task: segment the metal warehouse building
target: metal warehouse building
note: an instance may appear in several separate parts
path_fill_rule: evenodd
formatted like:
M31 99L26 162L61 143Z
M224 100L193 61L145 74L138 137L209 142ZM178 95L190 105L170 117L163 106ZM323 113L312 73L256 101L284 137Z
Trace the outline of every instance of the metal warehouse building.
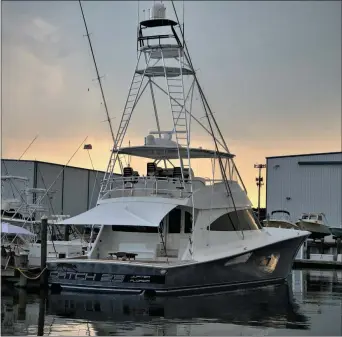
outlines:
M331 153L324 153L271 157L266 158L267 171L266 174L266 207L268 215L275 210L287 210L291 215L292 220L295 221L300 217L302 213L311 212L320 212L325 213L329 226L338 227L342 227L342 152L335 152Z
M63 172L61 173L64 166L62 165L39 161L21 160L3 159L1 165L1 175L18 176L28 178L28 188L49 188L51 184L55 181L59 174L60 175L56 182L51 188L54 193L51 201L52 209L50 209L51 214L63 214L73 216L83 212L95 206L99 192L101 181L105 172L92 170L76 167L66 166ZM21 187L18 186L13 192L17 198L17 192ZM2 189L2 197L6 191L4 186Z

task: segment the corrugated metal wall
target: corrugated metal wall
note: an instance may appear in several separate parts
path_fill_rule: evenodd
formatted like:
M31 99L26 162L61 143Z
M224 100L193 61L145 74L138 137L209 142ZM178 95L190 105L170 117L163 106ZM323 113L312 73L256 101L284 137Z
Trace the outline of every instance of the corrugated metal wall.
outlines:
M332 165L328 163L324 165L299 165L298 162L307 162L342 161L342 153L333 153L329 154L323 154L296 156L267 158L266 203L267 213L271 213L273 210L282 209L289 211L293 220L297 220L303 212L321 212L325 213L330 226L342 227L342 165Z
M65 168L64 172L60 174L64 165L43 162L22 160L11 160L3 159L1 167L1 175L16 175L29 178L29 187L45 188L49 188L52 183L56 180L56 182L51 189L55 192L51 201L50 214L65 214L73 216L83 212L95 206L99 193L101 181L105 172L91 170L69 166ZM55 180L59 174L59 179ZM95 180L96 176L96 183L94 187Z
M81 213L87 210L88 202L88 170L82 170L74 168L69 168L64 171L64 177L63 200L63 214L72 215Z

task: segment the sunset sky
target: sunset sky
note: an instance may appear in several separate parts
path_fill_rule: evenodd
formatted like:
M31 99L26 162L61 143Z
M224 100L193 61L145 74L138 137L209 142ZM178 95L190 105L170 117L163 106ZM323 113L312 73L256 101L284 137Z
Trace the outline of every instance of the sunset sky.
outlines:
M185 35L198 77L230 149L236 156L236 161L252 201L257 204L254 163L265 163L266 156L319 152L341 151L341 1L267 1L263 2L233 1L185 1ZM96 77L78 1L2 1L2 158L18 158L35 136L39 137L23 158L65 164L86 136L93 147L91 154L96 169L104 170L107 164L111 140L98 84L92 79ZM107 102L115 132L123 108L136 62L137 1L85 1L83 6L103 82ZM149 121L152 115L152 105L144 104L134 119L129 139L132 145L140 145L150 129L156 128ZM81 149L71 162L72 166L91 167L88 155ZM192 135L193 145L210 147L195 130ZM140 1L140 9L152 7L153 1ZM168 16L173 18L172 6L165 1ZM182 2L177 2L181 17Z

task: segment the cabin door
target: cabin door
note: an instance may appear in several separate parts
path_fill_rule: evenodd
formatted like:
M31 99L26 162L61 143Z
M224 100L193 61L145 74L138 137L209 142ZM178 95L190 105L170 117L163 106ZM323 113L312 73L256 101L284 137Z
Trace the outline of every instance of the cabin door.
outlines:
M189 236L191 232L192 222L191 215L188 211L178 208L174 208L168 215L165 219L166 224L165 229L165 237L167 252L168 256L173 257L179 257L179 251L183 251L188 242Z

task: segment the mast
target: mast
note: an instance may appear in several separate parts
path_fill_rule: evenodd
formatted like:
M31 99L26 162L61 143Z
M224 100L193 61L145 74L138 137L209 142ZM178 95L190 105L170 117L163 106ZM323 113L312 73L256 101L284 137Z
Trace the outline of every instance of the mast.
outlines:
M105 183L100 194L103 194L107 190L113 175L115 165L120 158L119 151L122 145L133 113L146 86L149 85L151 93L157 129L157 133L161 139L163 133L167 137L170 135L175 137L178 151L180 175L182 182L181 189L191 192L191 179L187 179L191 172L191 168L189 150L190 141L189 128L190 119L186 111L186 105L189 94L185 95L183 77L192 75L192 71L188 67L184 67L184 56L183 45L178 36L174 27L178 25L176 22L165 17L165 5L156 1L153 6L149 11L150 17L139 22L137 41L138 51L138 59L127 98L117 132L114 144L113 154L105 178ZM165 82L165 87L169 100L169 107L173 129L162 133L154 96L153 86L155 78L164 78ZM187 149L188 157L186 161L182 159L179 152L179 147L183 147ZM149 33L156 28L165 30L165 34L155 34ZM185 183L186 179L189 183Z

